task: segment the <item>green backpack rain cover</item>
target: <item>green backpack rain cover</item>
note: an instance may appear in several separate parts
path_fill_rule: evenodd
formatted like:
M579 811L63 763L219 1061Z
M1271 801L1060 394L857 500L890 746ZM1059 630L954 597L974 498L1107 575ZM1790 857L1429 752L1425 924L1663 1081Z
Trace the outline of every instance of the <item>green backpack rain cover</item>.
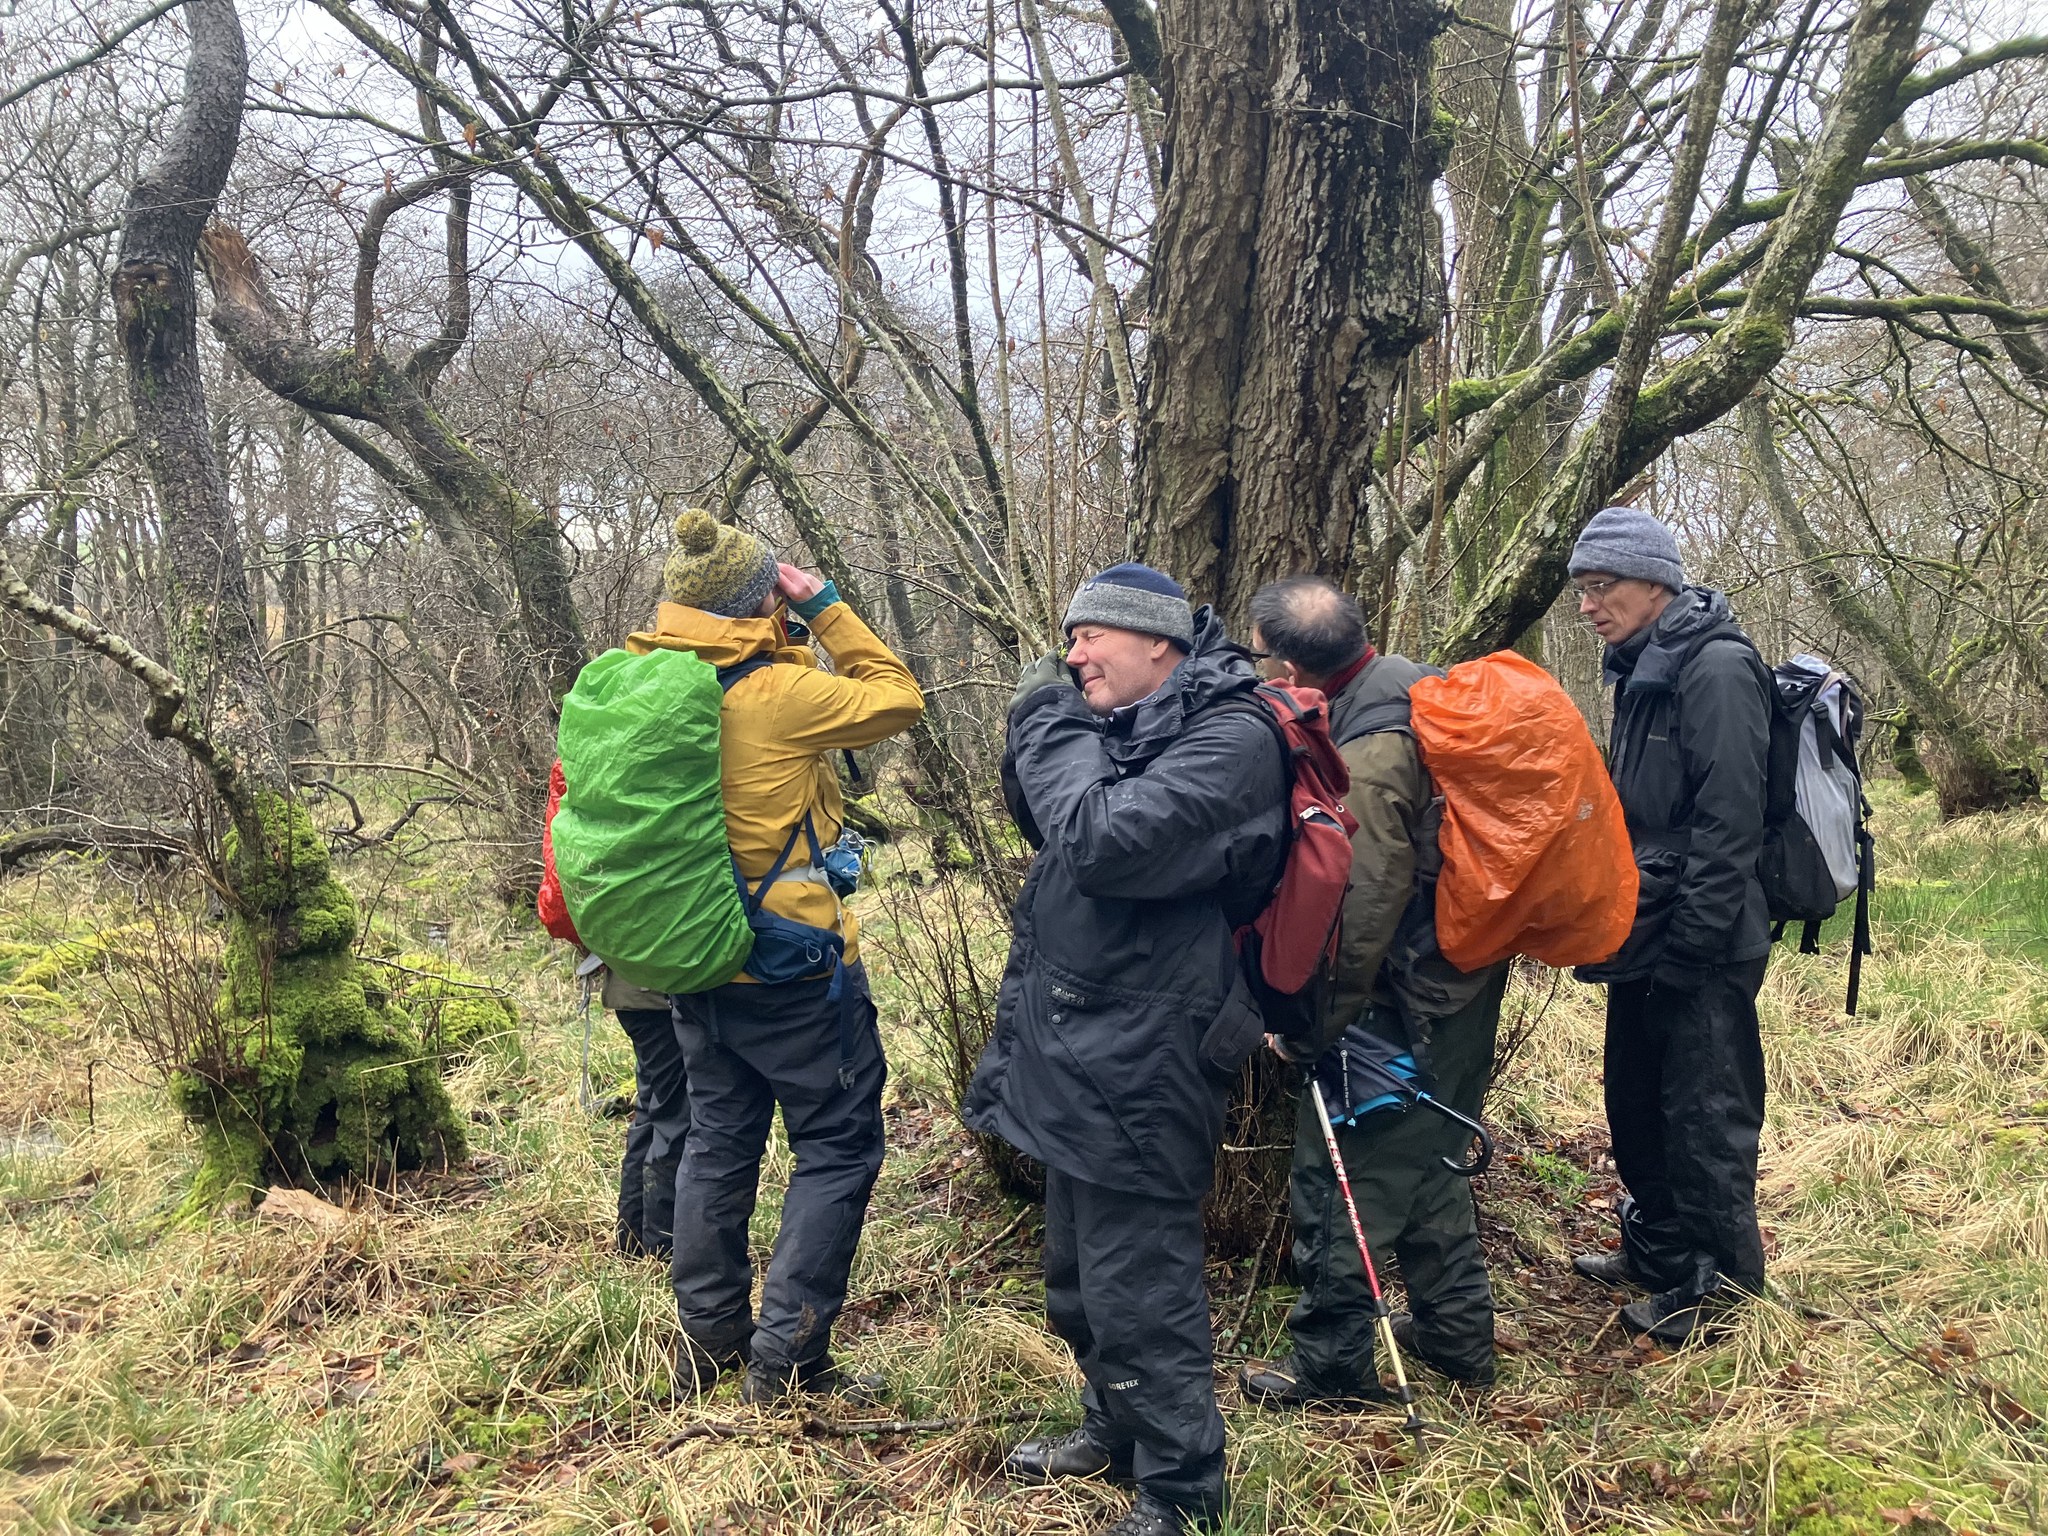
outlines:
M691 652L659 649L639 656L614 648L587 665L563 703L557 744L567 786L552 826L555 865L570 916L584 944L627 983L666 993L696 993L724 984L743 969L754 940L736 885L726 832L720 779L720 712L723 694L716 669Z

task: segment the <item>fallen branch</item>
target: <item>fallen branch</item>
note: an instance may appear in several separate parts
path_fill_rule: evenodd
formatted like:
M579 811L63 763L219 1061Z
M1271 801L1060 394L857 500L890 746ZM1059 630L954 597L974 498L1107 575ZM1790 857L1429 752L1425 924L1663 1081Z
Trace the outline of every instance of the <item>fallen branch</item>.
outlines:
M192 852L192 833L187 829L161 829L144 826L96 826L85 823L65 823L36 828L0 839L0 873L5 873L31 858L50 853L134 853L165 857Z
M480 992L502 998L512 996L508 989L484 983L465 981L434 971L416 968L371 955L358 954L358 961L455 988Z

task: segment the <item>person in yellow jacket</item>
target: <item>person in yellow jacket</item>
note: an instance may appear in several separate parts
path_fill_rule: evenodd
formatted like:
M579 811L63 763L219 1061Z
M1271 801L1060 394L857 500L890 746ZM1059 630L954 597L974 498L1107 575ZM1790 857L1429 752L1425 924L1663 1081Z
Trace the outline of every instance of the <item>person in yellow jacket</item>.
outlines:
M628 650L691 650L726 674L766 659L730 681L721 713L722 786L728 837L739 873L753 889L792 851L763 901L775 914L843 936L845 969L771 986L744 975L715 991L672 998L676 1032L687 1066L690 1122L678 1177L671 1274L683 1336L677 1366L678 1389L700 1392L744 1362L746 1401L770 1404L797 1390L831 1390L839 1381L828 1348L885 1144L880 1105L886 1067L858 948L858 923L829 884L815 854L841 840L844 810L833 753L871 746L909 728L923 712L923 694L908 670L828 583L778 559L753 535L694 509L678 518L655 629L630 636ZM771 1123L779 1105L795 1163L756 1318L748 1234ZM787 615L793 614L833 665L826 673Z

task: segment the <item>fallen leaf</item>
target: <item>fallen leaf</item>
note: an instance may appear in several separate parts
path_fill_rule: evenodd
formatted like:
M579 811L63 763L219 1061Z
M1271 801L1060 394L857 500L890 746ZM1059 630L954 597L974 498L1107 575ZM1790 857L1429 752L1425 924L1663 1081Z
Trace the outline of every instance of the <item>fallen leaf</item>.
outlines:
M1980 1384L1987 1405L1994 1414L2016 1428L2030 1429L2039 1423L2039 1416L2001 1388L1989 1382Z
M1878 1511L1879 1517L1892 1524L1906 1528L1914 1528L1923 1525L1939 1526L1930 1507L1917 1501L1903 1508L1885 1508Z
M284 1188L272 1188L257 1208L258 1219L284 1225L304 1224L325 1232L338 1231L347 1223L347 1214L339 1207L307 1191Z

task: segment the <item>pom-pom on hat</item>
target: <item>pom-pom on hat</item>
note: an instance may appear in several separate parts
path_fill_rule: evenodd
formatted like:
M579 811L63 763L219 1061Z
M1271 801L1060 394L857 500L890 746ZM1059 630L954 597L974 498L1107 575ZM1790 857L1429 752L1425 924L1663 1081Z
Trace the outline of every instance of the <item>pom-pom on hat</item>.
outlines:
M664 564L664 584L668 601L726 617L754 617L775 585L778 568L776 557L755 535L735 526L722 524L706 509L690 509L680 514L673 523L677 545Z
M1193 616L1183 588L1168 575L1141 563L1127 562L1107 568L1084 582L1076 591L1063 618L1063 628L1069 637L1077 626L1091 623L1165 637L1185 651L1192 651L1194 642Z

